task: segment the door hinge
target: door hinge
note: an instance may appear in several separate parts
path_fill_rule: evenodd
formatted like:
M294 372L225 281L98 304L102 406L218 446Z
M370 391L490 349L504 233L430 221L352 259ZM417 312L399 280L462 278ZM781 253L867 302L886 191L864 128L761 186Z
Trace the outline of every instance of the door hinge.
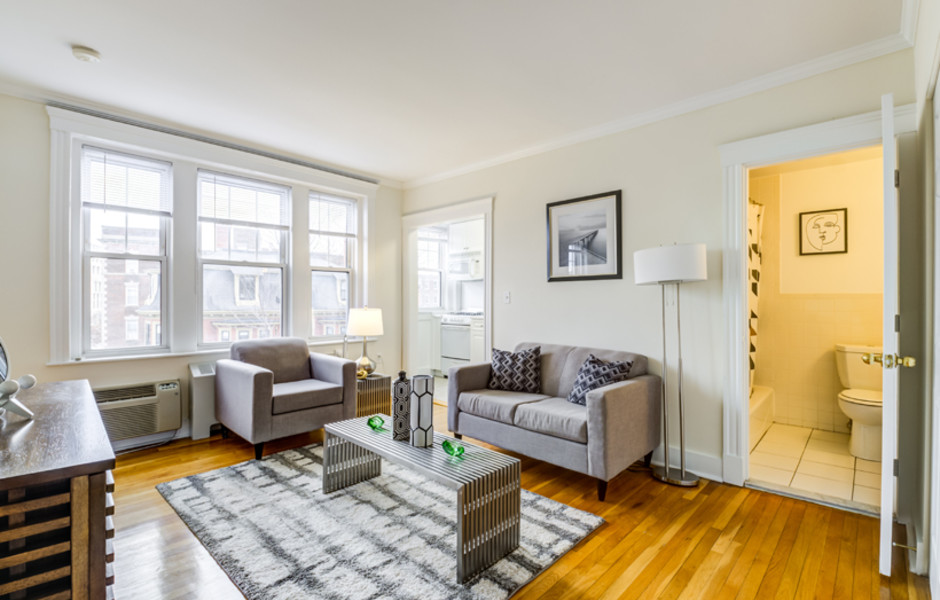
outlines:
M895 315L894 324L894 330L896 333L900 333L901 329L901 316L898 314Z
M896 477L900 476L899 475L899 460L894 458L893 463L893 475Z
M896 188L899 188L900 184L900 171L897 169L895 169L894 174L894 184Z

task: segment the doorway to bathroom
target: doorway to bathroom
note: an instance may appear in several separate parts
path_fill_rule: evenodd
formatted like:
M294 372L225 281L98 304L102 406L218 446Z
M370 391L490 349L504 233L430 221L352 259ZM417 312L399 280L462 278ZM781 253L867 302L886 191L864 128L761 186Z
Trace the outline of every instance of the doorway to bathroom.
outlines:
M748 478L749 485L871 514L879 513L881 480L881 365L871 358L880 358L882 341L883 263L884 233L881 144L748 169L748 275L750 416Z

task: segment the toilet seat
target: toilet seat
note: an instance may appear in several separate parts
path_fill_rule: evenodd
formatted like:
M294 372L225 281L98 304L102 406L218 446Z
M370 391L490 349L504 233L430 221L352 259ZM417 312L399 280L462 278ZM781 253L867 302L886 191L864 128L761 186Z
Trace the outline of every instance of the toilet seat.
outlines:
M839 395L839 399L856 404L871 406L882 406L882 392L879 390L871 390L854 388L850 388L842 391Z

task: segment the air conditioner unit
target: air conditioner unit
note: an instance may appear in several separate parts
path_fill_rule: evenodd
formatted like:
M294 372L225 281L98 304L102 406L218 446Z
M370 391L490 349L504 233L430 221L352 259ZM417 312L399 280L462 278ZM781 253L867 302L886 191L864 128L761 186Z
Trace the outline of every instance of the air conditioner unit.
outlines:
M108 435L113 447L117 451L171 439L176 430L181 427L181 401L179 380L166 381L126 386L104 388L92 390Z

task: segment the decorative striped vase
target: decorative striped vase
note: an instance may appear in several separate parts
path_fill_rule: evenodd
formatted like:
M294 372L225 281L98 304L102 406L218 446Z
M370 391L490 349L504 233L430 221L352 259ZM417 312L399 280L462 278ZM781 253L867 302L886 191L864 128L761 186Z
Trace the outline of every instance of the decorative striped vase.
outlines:
M426 375L417 375L412 378L411 387L410 416L410 441L413 446L422 447L429 447L433 445L433 403L434 381L433 377Z
M410 405L411 383L406 377L405 371L399 371L399 379L394 382L393 399L393 439L399 441L408 441L410 438Z

